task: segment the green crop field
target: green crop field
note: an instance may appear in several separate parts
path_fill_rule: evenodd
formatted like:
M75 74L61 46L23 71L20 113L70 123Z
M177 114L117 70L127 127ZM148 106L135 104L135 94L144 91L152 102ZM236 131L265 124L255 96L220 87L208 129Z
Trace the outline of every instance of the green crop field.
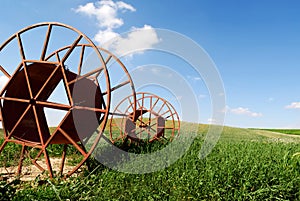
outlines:
M300 130L298 129L262 129L264 130L276 132L287 134L298 135L300 135Z
M203 159L199 159L198 155L204 140L208 125L201 125L197 137L183 157L170 166L160 171L146 174L128 174L109 169L93 160L94 172L83 171L79 176L64 180L57 178L51 180L38 178L30 182L23 182L17 179L10 182L0 181L0 199L5 200L9 199L16 200L300 200L300 136L292 136L276 130L245 129L225 127L217 144L209 155ZM130 152L146 153L160 149L165 145L154 143L138 147L134 145L128 148ZM10 146L8 151L13 154L17 146ZM5 157L1 156L1 165ZM55 156L55 148L51 156Z

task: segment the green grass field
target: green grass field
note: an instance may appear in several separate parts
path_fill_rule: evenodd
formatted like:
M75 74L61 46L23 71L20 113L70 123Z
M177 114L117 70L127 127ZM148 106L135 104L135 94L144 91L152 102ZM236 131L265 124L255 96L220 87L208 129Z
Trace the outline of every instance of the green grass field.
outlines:
M0 184L0 199L5 200L9 198L15 200L140 200L300 200L300 153L300 136L291 136L275 130L245 129L225 127L219 141L210 154L204 159L199 159L198 155L208 127L207 125L201 125L199 133L190 148L184 156L166 169L156 172L145 174L130 174L118 172L107 168L94 161L95 170L91 173L83 172L81 176L64 180L58 178L41 182L39 178L31 182L22 182L15 180L8 184L4 180ZM129 147L129 151L146 153L150 150L160 149L162 145L156 143L143 145L142 149L134 146ZM16 149L12 145L11 149Z
M264 130L276 132L287 134L300 135L300 130L298 129L262 129Z

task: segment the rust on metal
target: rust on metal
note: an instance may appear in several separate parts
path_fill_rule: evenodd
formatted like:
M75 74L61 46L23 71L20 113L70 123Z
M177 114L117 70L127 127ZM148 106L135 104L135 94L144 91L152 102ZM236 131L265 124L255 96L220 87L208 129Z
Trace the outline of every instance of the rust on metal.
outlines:
M167 140L172 141L175 137L179 135L180 123L179 116L174 107L168 102L164 99L156 95L144 92L137 92L136 95L137 108L134 115L131 113L132 109L131 103L133 103L130 96L125 98L119 103L114 112L110 121L110 139L112 143L114 143L121 140L125 143L128 139L135 142L144 141L151 142L157 140ZM129 114L126 116L120 117L117 113L125 114ZM128 119L128 116L133 117Z
M151 142L157 140L171 140L179 135L180 122L178 114L170 103L157 95L141 92L137 94L131 76L124 64L113 54L107 50L97 46L84 34L71 26L55 22L44 22L27 27L14 34L0 46L0 55L11 43L15 44L18 50L15 54L16 60L20 61L15 67L15 71L8 71L6 63L0 60L0 72L9 80L2 88L0 94L0 114L4 136L4 140L0 148L0 154L9 142L22 145L18 166L17 174L21 175L23 161L26 156L41 171L48 171L50 178L55 176L52 168L51 159L48 153L50 145L57 144L62 145L61 161L59 169L62 176L68 152L68 147L73 146L82 157L78 163L64 176L70 176L80 168L85 162L88 166L88 160L100 140L110 118L109 124L110 138L113 143L120 140L143 141ZM41 50L36 56L32 56L23 34L42 27L44 32ZM57 27L62 31L71 31L73 40L61 46L50 49L54 43L52 39ZM46 114L45 109L53 109L64 112L63 118L53 129L49 129L49 124ZM52 101L51 96L59 85L63 87L61 93L67 98L67 102ZM98 62L95 66L89 66L84 70L86 58L91 52L95 54ZM120 89L124 92L126 87L130 90L119 100L113 96L118 103L113 109L111 105L113 95L120 94ZM118 74L121 68L122 78L114 83L116 75L110 76L117 65ZM37 155L31 156L29 148L39 149ZM45 160L46 169L41 165L39 160L43 156ZM89 141L89 150L84 146ZM70 62L73 68L68 67ZM91 122L90 119L97 119Z

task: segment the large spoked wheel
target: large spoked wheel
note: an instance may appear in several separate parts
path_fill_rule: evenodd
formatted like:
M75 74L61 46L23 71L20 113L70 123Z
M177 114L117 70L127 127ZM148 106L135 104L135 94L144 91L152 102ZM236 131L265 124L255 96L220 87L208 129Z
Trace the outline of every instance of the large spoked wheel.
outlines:
M125 65L121 62L119 58L109 51L103 48L99 47L98 48L105 62L109 76L111 86L110 91L112 97L110 110L109 114L111 119L114 117L133 119L135 115L137 102L136 99L136 94L134 84L130 75ZM78 74L82 74L72 81L70 83L76 82L82 79L87 78L93 80L97 85L101 85L99 78L102 74L102 68L98 68L88 72L83 73L83 69L85 66L82 62L78 69ZM128 96L129 98L130 109L125 111L121 111L118 107L119 102L125 98L126 100ZM45 60L50 60L56 57L56 55L62 52L69 50L70 46L66 46L51 54ZM92 47L88 44L80 44L75 47L81 53L81 57L83 57L85 49L86 50ZM93 59L93 55L89 55L91 61ZM105 94L108 92L104 92L101 94ZM109 137L109 133L105 134ZM107 137L103 136L101 137Z
M39 23L26 28L12 35L0 48L0 69L2 76L7 78L7 82L3 86L0 95L1 102L0 107L2 124L4 135L4 141L0 149L0 153L9 141L22 145L18 174L21 173L23 159L26 153L33 164L42 171L48 169L50 178L54 176L51 161L48 154L48 147L52 144L64 144L60 172L63 172L68 145L73 145L81 156L74 168L69 171L69 176L79 169L92 153L104 131L110 110L111 90L109 77L105 61L98 49L89 38L75 28L59 23ZM83 72L82 65L86 59L85 54L93 52L96 56L96 60ZM49 129L53 120L56 116L56 112L64 115L54 128ZM36 156L32 157L27 147L32 147L40 149ZM102 72L101 81L97 82L88 75L100 74ZM88 44L89 50L82 48L80 52L75 49L82 44ZM45 159L46 167L38 163L42 155ZM46 115L49 109L55 110L50 117ZM69 47L64 51L58 51L63 47ZM66 100L62 101L62 95ZM88 147L83 145L90 143ZM7 62L12 60L17 62Z
M179 135L180 123L179 117L173 106L168 102L160 97L156 95L148 93L141 92L136 94L136 110L134 115L131 119L126 117L120 118L114 115L110 120L109 126L110 128L110 138L113 143L120 141L125 142L129 140L136 142L151 142L155 140L163 140L172 141L175 137ZM127 114L128 117L134 111L134 107L132 105L133 101L132 97L128 96L120 102L115 111L121 113Z

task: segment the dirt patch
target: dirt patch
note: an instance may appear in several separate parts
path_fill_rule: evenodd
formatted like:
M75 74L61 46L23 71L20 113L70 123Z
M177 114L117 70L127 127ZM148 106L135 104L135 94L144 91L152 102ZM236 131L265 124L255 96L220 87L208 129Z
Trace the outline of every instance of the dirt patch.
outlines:
M45 174L34 165L33 164L31 165L23 166L20 178L21 181L31 181L35 180L38 176L45 177L49 175ZM0 179L2 180L6 180L10 181L16 178L17 177L16 173L17 173L18 166L14 166L10 167L1 167L0 170ZM60 171L61 162L61 158L50 158L51 164L54 174L58 174ZM66 160L64 167L63 173L65 174L73 169L76 166L72 166L68 165L68 161ZM37 163L41 166L46 170L47 170L47 166L45 160L46 159L42 159L37 161Z

